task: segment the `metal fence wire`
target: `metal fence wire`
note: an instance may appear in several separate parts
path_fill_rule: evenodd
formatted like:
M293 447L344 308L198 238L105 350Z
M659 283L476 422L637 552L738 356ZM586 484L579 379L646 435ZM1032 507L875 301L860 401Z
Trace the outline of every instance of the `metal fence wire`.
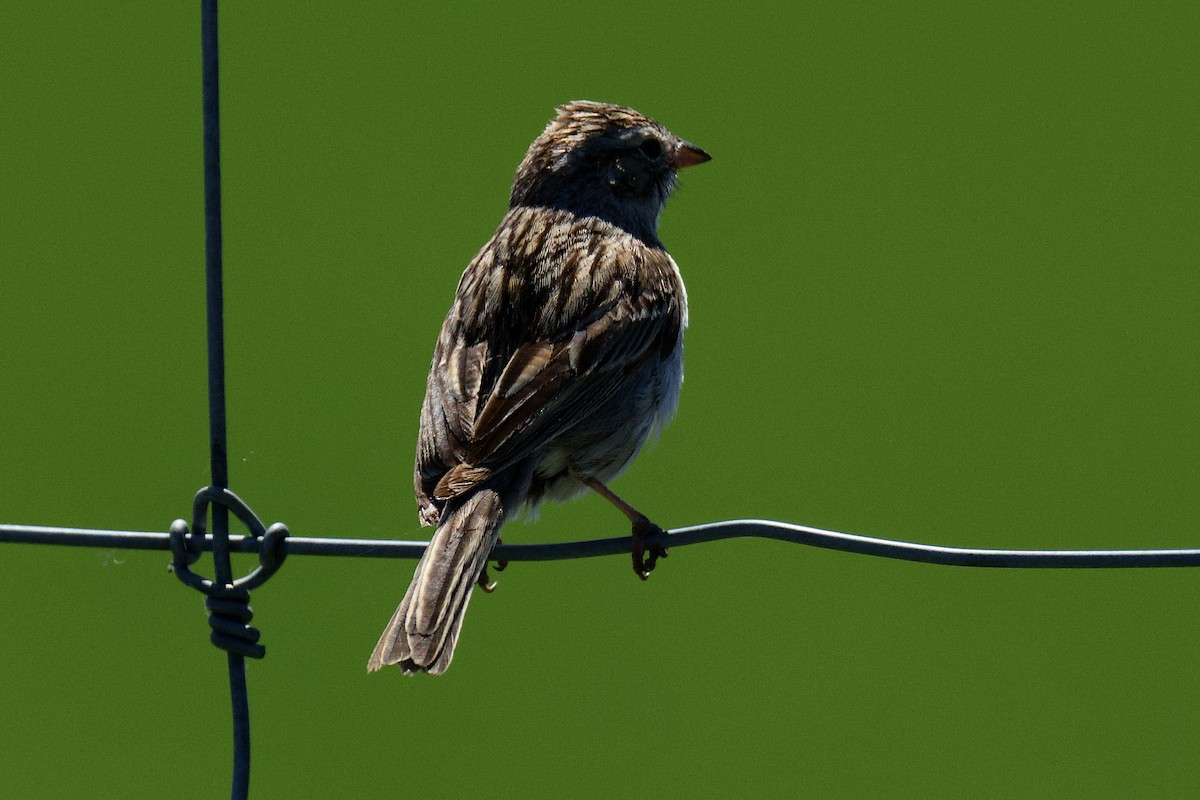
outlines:
M293 537L282 522L266 527L245 502L228 489L225 401L217 0L201 0L206 277L211 483L194 497L190 520L177 519L167 532L141 532L0 524L0 542L170 551L172 569L181 582L205 594L213 644L226 651L233 716L233 763L231 797L236 800L248 797L250 770L250 722L244 658L262 658L266 654L257 630L251 626L250 590L259 587L277 571L289 554L419 559L427 544L420 541ZM647 544L677 547L736 537L758 537L859 554L952 566L1021 568L1132 568L1200 566L1200 549L1110 550L1013 550L946 547L844 533L767 520L735 520L681 528L648 537ZM493 557L510 561L547 561L629 553L632 542L630 536L606 539L530 545L497 545ZM234 579L230 558L233 553L258 553L260 563L249 575ZM206 551L213 555L213 578L207 579L190 568ZM231 512L245 527L249 535L229 535L229 517Z

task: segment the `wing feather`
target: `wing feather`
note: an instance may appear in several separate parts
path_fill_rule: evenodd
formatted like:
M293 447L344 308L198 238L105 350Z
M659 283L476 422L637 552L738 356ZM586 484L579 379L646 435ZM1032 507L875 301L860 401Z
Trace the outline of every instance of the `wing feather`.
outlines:
M419 439L416 472L417 493L423 508L470 490L497 472L538 453L549 441L597 411L632 382L649 360L669 357L687 317L675 264L664 250L628 236L614 245L611 227L591 232L588 241L552 231L518 238L570 243L551 252L505 249L499 233L465 271L455 302L446 320L431 369ZM504 265L509 275L501 299L493 292L496 265Z

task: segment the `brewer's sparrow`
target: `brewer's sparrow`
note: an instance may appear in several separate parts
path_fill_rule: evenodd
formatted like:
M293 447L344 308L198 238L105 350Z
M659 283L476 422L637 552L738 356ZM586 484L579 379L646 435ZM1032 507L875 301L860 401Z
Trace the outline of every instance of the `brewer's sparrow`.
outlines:
M506 518L546 499L567 500L591 488L612 501L633 523L635 571L644 579L663 550L653 547L647 559L644 537L660 529L604 485L626 469L646 441L675 413L682 376L682 335L687 323L686 293L678 268L657 237L657 222L680 169L710 160L709 155L633 109L581 100L564 106L530 147L516 174L508 210L493 237L467 266L435 347L422 411L415 466L415 488L421 523L438 526L406 593L369 659L368 670L396 663L406 672L443 673L450 663L474 584L487 585L486 562Z

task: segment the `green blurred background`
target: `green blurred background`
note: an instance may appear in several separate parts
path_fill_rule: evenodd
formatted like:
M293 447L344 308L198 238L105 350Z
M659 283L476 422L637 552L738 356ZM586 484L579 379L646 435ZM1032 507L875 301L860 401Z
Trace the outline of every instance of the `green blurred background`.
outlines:
M514 167L559 102L582 97L631 104L712 152L715 161L686 174L661 229L689 284L688 376L677 421L615 488L666 527L751 516L950 545L1077 548L1197 546L1200 113L1200 6L913 3L890 9L831 3L529 3L511 6L226 2L221 16L231 486L268 521L285 520L296 535L418 538L410 466L428 356L460 271L500 220ZM677 549L643 585L622 558L511 566L495 595L474 598L454 668L441 679L365 673L366 658L411 576L412 562L294 558L253 600L269 656L248 666L254 734L254 797L1195 797L1197 790L1200 571L976 571L908 564L754 540ZM0 522L163 531L207 480L199 29L197 4L43 2L0 6ZM167 555L0 545L0 775L8 797L218 797L228 794L230 732L224 657L208 643L201 599L166 572ZM590 497L505 530L513 543L622 535L628 526L602 499Z

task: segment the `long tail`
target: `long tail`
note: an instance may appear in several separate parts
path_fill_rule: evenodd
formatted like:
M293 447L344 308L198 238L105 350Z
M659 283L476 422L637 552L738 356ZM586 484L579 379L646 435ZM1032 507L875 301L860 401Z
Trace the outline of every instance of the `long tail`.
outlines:
M499 493L483 487L464 500L447 506L442 520L418 565L412 582L398 608L383 632L368 663L368 671L374 671L386 665L397 664L408 674L419 671L440 675L449 666L472 590L498 537L504 518L504 510Z

